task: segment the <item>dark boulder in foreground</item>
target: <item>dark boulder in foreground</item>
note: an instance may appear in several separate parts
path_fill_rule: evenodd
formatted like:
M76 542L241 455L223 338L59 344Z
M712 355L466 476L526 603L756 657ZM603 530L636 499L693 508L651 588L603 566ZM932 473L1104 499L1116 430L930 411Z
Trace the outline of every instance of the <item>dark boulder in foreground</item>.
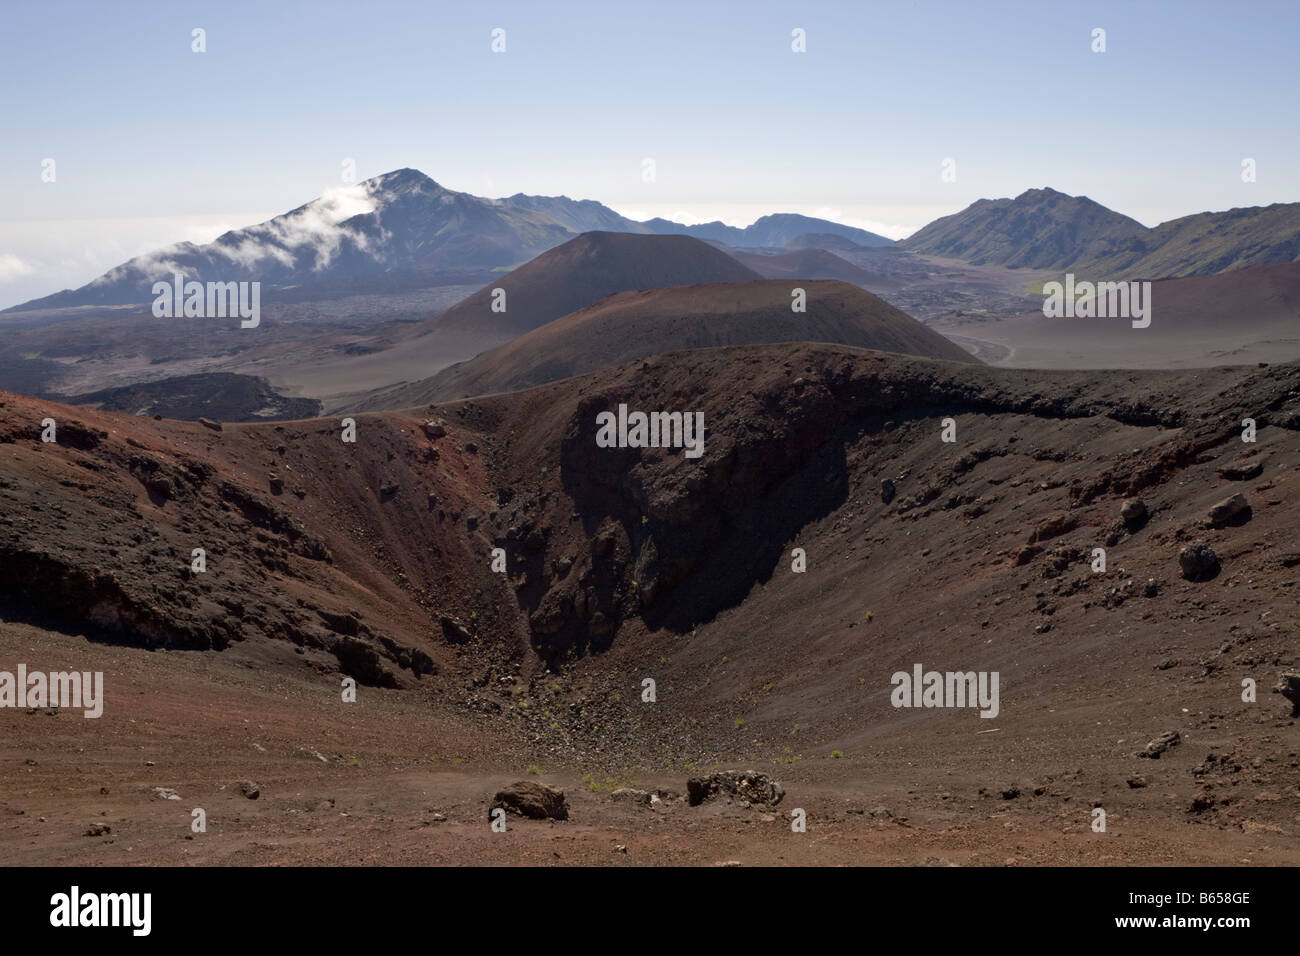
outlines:
M1217 526L1221 526L1236 521L1248 520L1251 514L1251 508L1245 496L1239 493L1224 499L1217 503L1209 510L1208 517L1211 523Z
M1219 570L1220 564L1219 559L1215 551L1204 542L1198 542L1181 549L1178 558L1182 576L1189 581L1203 580L1213 576Z
M519 781L496 793L491 804L493 808L501 807L512 813L533 819L553 819L564 820L568 819L568 809L565 795L562 791L537 782Z
M724 771L701 777L690 778L687 784L689 805L695 806L720 795L738 799L749 805L759 804L769 806L776 806L784 796L783 787L765 774L751 770L747 771Z

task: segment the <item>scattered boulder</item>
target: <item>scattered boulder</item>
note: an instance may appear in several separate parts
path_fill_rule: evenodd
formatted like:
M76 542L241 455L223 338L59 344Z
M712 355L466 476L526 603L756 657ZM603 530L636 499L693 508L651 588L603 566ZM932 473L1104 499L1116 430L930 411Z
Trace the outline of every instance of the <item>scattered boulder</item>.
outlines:
M1144 776L1135 774L1128 777L1126 781L1127 785L1130 789L1139 789L1144 788L1148 785Z
M1292 704L1292 710L1291 717L1300 716L1300 672L1287 672L1282 674L1278 684L1274 686L1273 692L1281 694Z
M271 491L277 495L283 493L284 484L284 480L282 476L273 473L268 475L268 481Z
M1210 792L1206 791L1197 795L1190 806L1188 812L1198 814L1203 813L1209 810L1215 805L1216 801Z
M171 497L174 487L170 478L161 474L153 474L144 478L144 484L147 489L154 494L164 499Z
M1136 755L1142 758L1159 759L1161 755L1171 748L1178 745L1181 741L1181 734L1176 731L1167 731L1149 742L1144 750Z
M386 665L383 657L377 647L365 639L345 636L338 640L331 649L338 662L342 672L363 684L393 689L402 686L397 677Z
M436 439L444 437L447 433L445 425L435 420L428 420L423 423L422 428L426 436L431 439Z
M203 426L216 431L223 431L223 425L219 422L207 418L201 417L197 421Z
M1250 480L1259 476L1263 470L1263 462L1244 455L1239 456L1218 469L1219 476L1225 479L1239 481Z
M894 498L896 494L896 489L893 480L886 478L881 481L881 499L884 504L889 504Z
M1220 569L1220 561L1215 551L1206 542L1197 542L1181 549L1178 558L1182 576L1189 581L1203 580L1213 576Z
M180 795L172 788L154 787L151 792L159 799L172 800L181 800Z
M100 823L92 823L85 833L86 836L95 837L104 836L111 833L111 828L108 824Z
M1029 543L1033 543L1062 535L1075 529L1078 525L1077 517L1063 513L1058 513L1040 522L1031 536Z
M562 791L537 782L519 781L496 793L492 802L492 808L501 807L512 813L532 819L551 819L564 820L568 819L568 809L565 795Z
M1244 495L1238 493L1224 499L1212 506L1208 513L1208 518L1213 525L1220 526L1236 521L1248 520L1251 514L1251 508Z
M724 771L701 777L690 778L687 783L688 801L692 807L720 795L738 799L747 806L756 804L775 807L785 795L782 786L765 774L753 770L743 771Z
M627 802L639 805L649 806L651 803L651 793L647 791L633 788L620 788L615 790L611 794L611 798L617 802Z
M1139 498L1131 498L1124 501L1120 510L1120 518L1128 528L1132 529L1140 526L1147 520L1149 513L1145 502Z
M260 788L255 782L248 780L239 781L234 784L235 789L245 797L251 800L255 800L259 798L260 794Z

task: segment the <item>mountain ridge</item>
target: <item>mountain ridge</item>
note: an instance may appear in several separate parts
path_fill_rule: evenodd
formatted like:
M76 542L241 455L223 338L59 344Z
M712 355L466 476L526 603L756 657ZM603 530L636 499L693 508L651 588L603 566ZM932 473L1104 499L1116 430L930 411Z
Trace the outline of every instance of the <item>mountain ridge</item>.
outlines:
M913 253L961 260L971 264L1074 272L1100 277L1124 274L1134 278L1153 279L1216 274L1250 266L1269 265L1300 260L1300 203L1233 208L1225 211L1194 213L1149 228L1084 196L1072 196L1047 187L1027 190L1013 199L980 199L957 213L938 219L898 243L898 248Z
M177 272L199 281L259 281L272 288L300 288L320 284L368 280L394 273L427 272L433 281L444 273L514 268L580 234L595 231L688 236L740 245L777 245L810 232L833 235L864 245L892 245L892 241L857 228L794 214L771 214L742 229L718 222L689 226L659 218L637 223L594 200L519 195L491 200L446 188L420 171L406 166L350 186L336 188L265 222L229 231L208 244L177 243L125 261L80 288L67 289L5 309L3 313L88 306L136 305L151 302L153 282L170 281Z

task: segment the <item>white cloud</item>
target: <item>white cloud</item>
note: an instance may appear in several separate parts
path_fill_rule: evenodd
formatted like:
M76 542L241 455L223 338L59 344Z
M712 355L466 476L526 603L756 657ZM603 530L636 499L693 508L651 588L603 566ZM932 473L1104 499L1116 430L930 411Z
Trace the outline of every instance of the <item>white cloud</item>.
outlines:
M354 216L372 213L379 207L383 197L376 194L367 183L328 189L320 198L285 215L249 228L241 242L235 247L217 247L214 251L246 267L265 259L273 259L287 266L294 264L296 253L304 248L310 249L315 255L314 268L318 271L328 266L346 236L362 249L369 247L368 237L344 228L341 224Z
M5 253L0 255L0 284L6 284L34 274L36 270L33 266L17 256Z

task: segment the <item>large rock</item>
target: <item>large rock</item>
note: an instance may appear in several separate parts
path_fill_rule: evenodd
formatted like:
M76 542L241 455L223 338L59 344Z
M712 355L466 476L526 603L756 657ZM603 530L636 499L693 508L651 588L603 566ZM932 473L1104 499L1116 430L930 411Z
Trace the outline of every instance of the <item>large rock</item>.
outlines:
M1287 672L1282 674L1278 684L1273 688L1273 692L1283 695L1292 705L1292 716L1300 716L1300 672Z
M501 807L512 813L533 819L552 819L565 820L569 818L566 797L562 791L537 782L519 781L500 791L493 797L492 808Z
M1263 469L1263 461L1243 455L1218 468L1218 473L1223 479L1241 481L1250 480L1259 476Z
M687 785L689 805L695 806L720 795L736 798L750 805L776 806L785 795L782 786L765 774L753 770L743 771L724 771L701 777L689 778Z
M1186 580L1193 581L1202 580L1212 576L1220 567L1219 558L1212 548L1204 542L1198 542L1181 549L1178 558L1182 575Z
M1120 516L1125 525L1131 528L1141 525L1148 518L1148 508L1141 498L1131 498L1124 501L1121 507Z
M1245 496L1239 493L1224 499L1212 506L1208 513L1208 518L1213 525L1223 525L1238 519L1249 519L1251 508Z

